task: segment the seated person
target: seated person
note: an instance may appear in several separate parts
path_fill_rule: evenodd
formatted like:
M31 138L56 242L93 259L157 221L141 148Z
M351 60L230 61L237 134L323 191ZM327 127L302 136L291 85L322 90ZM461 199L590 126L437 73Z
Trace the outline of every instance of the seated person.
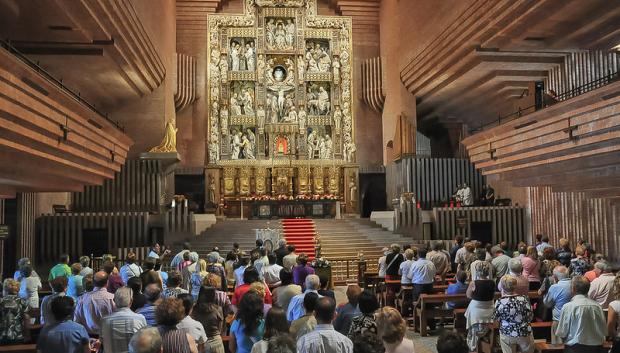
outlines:
M456 275L456 283L449 284L446 290L445 294L449 295L458 294L465 294L469 285L466 282L468 277L466 271L458 271ZM446 302L446 307L449 309L466 308L468 304L467 300L463 301L455 302Z

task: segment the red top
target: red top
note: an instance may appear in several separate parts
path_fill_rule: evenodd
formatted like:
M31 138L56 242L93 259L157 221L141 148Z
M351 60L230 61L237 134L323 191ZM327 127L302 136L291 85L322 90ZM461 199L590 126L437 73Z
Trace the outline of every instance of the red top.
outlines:
M241 300L242 297L248 292L250 288L250 284L243 284L236 288L235 290L231 301L233 305L238 305ZM264 303L267 304L272 304L272 298L271 293L266 286L265 290L265 294Z

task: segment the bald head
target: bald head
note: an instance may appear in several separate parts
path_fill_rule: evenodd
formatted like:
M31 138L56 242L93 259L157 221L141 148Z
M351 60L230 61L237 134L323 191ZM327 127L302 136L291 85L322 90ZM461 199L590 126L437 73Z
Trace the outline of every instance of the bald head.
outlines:
M95 273L93 279L93 283L95 287L102 288L107 286L108 279L108 275L107 273L103 271L98 271L100 272Z
M553 270L553 274L558 280L562 280L568 278L569 276L569 271L567 267L560 265L561 266L556 266Z
M157 328L152 327L148 327L140 330L133 335L129 343L129 353L159 353L163 351L162 342L161 336Z
M157 284L152 283L152 284L147 285L143 293L148 301L152 303L158 300L160 296L161 290L160 286Z

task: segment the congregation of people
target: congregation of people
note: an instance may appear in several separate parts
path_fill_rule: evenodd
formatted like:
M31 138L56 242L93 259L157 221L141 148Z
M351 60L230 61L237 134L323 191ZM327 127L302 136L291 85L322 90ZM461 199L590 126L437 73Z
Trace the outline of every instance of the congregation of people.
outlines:
M481 340L490 341L494 327L499 330L499 343L503 352L535 352L535 346L532 327L533 322L551 322L551 345L563 345L564 352L608 352L609 342L614 343L610 352L619 352L620 346L614 342L620 335L619 319L620 313L620 277L613 273L612 265L604 255L596 253L586 241L581 241L572 249L567 239L562 238L555 247L549 243L549 237L537 235L535 244L529 246L524 243L518 244L515 251L511 251L505 242L494 245L457 237L449 251L445 249L443 242L435 242L429 252L425 247L406 247L402 250L398 243L384 249L384 256L379 259L379 277L384 277L387 288L387 305L394 305L399 299L403 301L403 315L407 313L422 294L437 294L437 288L445 284L448 273L455 275L443 292L446 296L461 295L463 300L445 302L444 309L465 309L467 340L470 351L477 351ZM429 319L427 323L429 330L435 330L436 320Z
M68 255L60 256L58 264L51 268L45 285L28 259L21 259L14 277L4 280L0 305L0 345L28 343L30 330L35 322L42 326L37 343L37 352L211 352L215 353L316 352L356 353L377 352L414 352L413 340L406 338L408 327L406 319L424 294L434 294L440 287L446 295L461 296L442 305L449 309L465 309L466 337L450 330L442 330L436 346L439 352L459 352L478 351L482 341L489 341L494 329L499 331L499 344L503 352L534 352L533 321L551 321L551 344L564 344L565 352L602 352L605 343L620 336L620 276L616 277L609 262L585 241L572 248L565 238L555 248L545 236L538 236L535 245L518 244L514 252L503 241L495 246L457 237L449 252L442 241L432 242L431 247L392 244L379 260L379 276L385 285L385 305L381 306L377 289L364 289L352 283L346 289L347 302L337 306L329 277L317 274L305 253L295 253L295 247L284 240L270 253L258 239L254 249L244 253L237 243L223 258L216 247L203 259L187 244L174 257L156 243L140 265L134 253L128 253L121 266L111 257L105 257L96 271L87 255L72 265ZM431 318L426 323L431 331L444 324ZM41 298L39 294L44 286L49 286L51 293Z

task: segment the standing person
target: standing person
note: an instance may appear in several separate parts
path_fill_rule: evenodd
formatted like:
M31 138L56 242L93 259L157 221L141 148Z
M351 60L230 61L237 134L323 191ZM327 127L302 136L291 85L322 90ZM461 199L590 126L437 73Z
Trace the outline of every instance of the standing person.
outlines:
M132 353L162 353L162 341L161 336L157 328L152 327L148 327L140 330L131 338L129 345L129 351Z
M93 275L94 273L93 269L90 266L90 258L87 256L81 256L79 259L79 263L81 264L82 268L80 275L84 277L88 275Z
M378 334L378 330L376 320L374 314L379 308L379 304L375 295L371 291L365 290L360 294L358 304L361 315L353 318L351 324L349 331L347 335L353 342L363 341L372 348L373 352L379 353L385 350Z
M192 263L183 268L181 272L182 280L180 287L184 289L189 291L190 289L191 276L198 268L199 254L195 252L190 252L189 257L191 262ZM207 263L207 272L209 267ZM164 272L160 273L164 275ZM164 283L166 282L164 278Z
M295 253L296 247L292 244L288 244L287 247L288 254L283 258L283 267L288 269L292 271L293 267L297 264L297 259L298 255Z
M230 328L230 334L229 349L231 353L250 353L254 343L262 339L265 331L265 323L263 311L263 301L257 292L250 291L244 295L240 302L236 317Z
M605 265L606 261L605 261L601 259L594 263L593 269L585 273L584 275L591 283L602 274L602 269Z
M119 273L124 284L127 284L130 278L135 277L139 277L143 270L135 263L136 259L136 254L130 251L127 255L125 260L125 264L120 268Z
M158 326L162 340L163 353L199 353L193 337L184 331L177 328L177 326L185 316L185 310L181 300L176 298L167 298L162 300L157 307L155 312Z
M530 323L534 317L532 308L528 297L516 294L514 291L518 281L510 275L506 275L500 280L504 289L504 293L500 299L495 303L495 308L493 318L499 322L500 342L503 353L517 353L517 345L520 349L520 352L527 353L533 353L535 348L534 340Z
M608 308L607 327L608 331L607 335L612 338L613 342L613 346L609 353L616 353L620 352L620 286L620 275L614 279L613 300L609 305Z
M155 259L159 259L161 250L160 244L156 243L154 243L151 247L147 256Z
M176 268L184 261L183 256L185 252L191 252L191 244L188 242L184 242L183 245L183 249L176 254L171 261L170 265L172 268Z
M255 282L259 282L259 276L258 271L253 267L252 266L245 268L243 280L244 284L236 288L232 297L231 301L233 306L238 305L245 294L250 290L251 284ZM265 304L272 304L272 299L270 293L267 293L265 300Z
M28 302L17 295L20 287L20 282L10 278L4 280L3 285L3 295L0 299L0 345L4 345L24 343L25 338L28 338L30 320L27 313L28 309Z
M433 286L436 269L433 263L426 259L427 252L426 248L419 248L418 253L419 257L417 261L413 262L407 275L410 279L413 287L412 296L413 302L417 302L421 294L429 294L433 293ZM428 319L428 325L431 330L435 329L435 319Z
M347 337L334 329L332 322L334 318L336 305L333 299L327 297L323 297L318 299L315 309L315 315L317 322L315 330L301 337L297 342L297 353L304 353L327 352L342 353L353 353L353 342Z
M568 239L564 238L560 238L562 239L559 239L559 247L556 251L556 257L559 262L564 266L568 268L570 267L571 260L573 255Z
M542 257L545 249L548 248L554 249L553 248L553 246L549 244L549 237L547 236L541 236L541 243L537 245L536 246L536 250L539 256Z
M41 303L40 310L40 323L43 325L48 325L56 322L51 310L51 301L56 297L61 296L65 296L68 284L67 277L61 276L51 281L50 285L52 289L52 294L44 297Z
M265 329L263 338L252 346L251 353L268 353L269 341L279 335L289 335L289 324L286 318L286 312L280 308L274 307L270 309L265 318Z
M39 277L33 275L32 265L28 264L21 267L21 275L22 279L20 283L19 297L23 299L27 302L30 309L34 309L39 308L39 297L38 292L42 287L41 281Z
M213 252L207 255L207 272L215 274L220 277L221 285L220 290L228 293L228 287L227 278L224 267L219 262L219 256L217 252Z
M288 313L288 308L292 298L302 293L302 287L296 284L292 283L293 278L292 273L289 269L283 268L279 272L279 277L281 280L281 285L273 290L273 300L275 304L279 307L283 308Z
M177 324L177 328L185 332L191 336L194 340L198 348L198 351L201 352L205 351L205 345L208 339L203 325L202 323L192 318L191 316L194 305L194 301L191 294L180 294L177 298L182 301L183 306L185 313L185 317Z
M592 281L590 287L588 294L588 297L597 302L602 306L603 310L607 310L609 303L613 300L615 276L609 263L605 262L602 268L602 272L600 276Z
M457 251L455 258L457 265L457 270L465 271L469 273L471 264L477 259L474 253L475 249L475 246L473 242L466 242L462 248ZM485 256L486 258L486 253Z
M280 266L284 266L283 264L283 260L285 256L289 254L289 251L288 251L286 239L283 238L279 240L278 244L278 248L274 251L276 258L276 263Z
M336 310L337 316L333 324L335 330L343 334L347 334L350 328L352 319L357 316L361 313L358 306L358 303L361 292L361 288L357 284L353 284L348 286L346 293L348 301L346 304L339 306Z
M120 287L114 295L114 301L116 309L113 313L103 318L101 322L101 331L100 340L102 341L103 347L106 353L128 353L129 342L134 334L142 328L147 326L146 320L142 315L132 312L130 308L133 294L131 288L127 287Z
M405 261L404 256L400 253L401 247L397 244L393 244L389 247L391 248L391 253L386 256L386 275L385 277L387 290L386 299L387 305L394 306L396 294L400 288L400 277L398 273L401 263Z
M457 252L463 247L463 243L464 239L463 237L459 235L460 236L456 236L454 240L454 244L450 250L450 254L451 268L453 273L456 273L458 264L456 260Z
M225 264L224 262L224 267L226 274L228 283L235 283L235 278L234 271L239 261L237 256L231 252L229 252L226 257Z
M295 284L302 285L302 289L305 282L305 278L309 275L315 273L315 269L308 265L308 257L305 253L301 253L297 258L298 265L294 267L292 271L293 273L293 281Z
M132 301L130 309L135 312L146 304L146 298L142 291L142 283L139 277L133 277L128 280L127 286L132 289Z
M206 344L205 342L206 351L212 353L223 353L225 351L221 335L224 330L224 316L223 309L216 302L216 289L212 287L202 286L199 292L198 298L194 307L190 314L193 319L201 323L207 337Z
M124 287L124 283L121 277L115 269L115 264L111 261L105 261L103 264L103 271L108 274L108 279L107 290L112 294L114 294L118 288Z
M386 256L390 253L389 248L385 247L384 247L381 252L383 254L378 260L378 277L381 278L385 278L386 272Z
M391 307L383 307L376 313L376 319L378 331L378 335L381 339L386 353L409 353L414 352L414 345L412 340L404 337L407 330L407 325L405 321L397 310Z
M523 270L523 275L528 279L529 285L529 290L538 290L541 286L541 277L540 273L541 269L541 263L538 258L538 254L536 248L532 246L528 246L526 255L521 259Z
M319 295L331 297L332 299L336 300L334 291L330 289L328 289L330 285L330 278L325 274L321 274L320 276L319 274L320 284L320 288L322 288L318 290Z
M555 279L556 283L550 286L543 300L545 306L552 309L551 343L554 344L562 344L562 339L555 335L563 306L571 300L572 296L572 288L571 281L568 270L565 266L559 265L553 271L553 275Z
M224 317L233 312L231 301L228 296L228 292L223 292L219 290L221 286L220 277L214 274L209 273L203 282L206 287L215 288L215 303L222 308L223 313Z
M168 285L166 285L168 277L168 273L162 270L161 271L162 266L162 262L160 258L156 259L155 258L155 263L154 270L155 272L159 277L162 289L166 290L167 286Z
M250 259L244 256L240 258L239 265L234 271L235 287L235 289L244 284L243 278L245 271L249 265Z
M290 332L293 337L297 340L304 335L314 330L317 324L314 312L319 295L315 293L307 293L304 297L303 301L303 305L305 310L305 314L301 317L293 321L290 326Z
M468 331L467 340L471 351L478 350L478 345L480 338L484 337L491 332L489 327L493 320L494 307L493 302L495 291L495 282L489 278L490 266L487 262L480 262L476 264L475 270L479 275L480 279L471 281L466 293L467 297L471 299L469 304L465 313L465 317L467 321L466 326Z
M509 275L517 279L517 286L515 290L515 294L527 295L529 291L529 282L526 277L522 275L523 268L521 260L518 258L511 258L508 264L509 270ZM502 292L501 280L498 286L498 291Z
M191 293L195 301L198 299L199 292L206 277L209 273L207 270L207 264L205 260L201 259L198 262L197 271L192 274L190 283Z
M53 299L51 303L51 309L56 322L54 324L46 326L42 329L37 342L37 352L44 353L51 353L66 352L70 353L87 352L91 351L89 344L89 336L83 326L71 320L74 310L74 302L72 298L67 296L61 296ZM116 353L110 350L111 353Z
M148 258L144 260L142 265L143 267L143 272L139 275L142 282L142 288L146 288L150 284L155 284L162 288L162 280L159 274L154 270L156 262L157 261L153 258L148 257Z
M17 268L14 274L13 279L21 282L22 278L22 273L21 271L24 266L28 265L32 266L30 259L26 257L18 259ZM39 277L39 275L33 269L33 276Z
M555 259L555 249L549 247L544 249L543 254L543 259L541 265L541 288L539 289L539 293L544 294L547 292L551 285L556 283L554 275L553 277L553 272L556 267L561 266L561 263Z
M262 276L265 282L270 288L274 288L280 286L281 280L279 276L280 272L283 268L282 266L277 264L277 255L271 252L268 256L269 265L263 266L262 271Z
M306 313L303 304L305 296L309 293L314 293L318 295L318 290L320 287L320 278L316 275L309 275L306 279L305 288L306 288L304 292L300 294L293 297L290 301L287 312L287 319L290 323L300 318Z
M603 351L603 345L607 331L607 327L605 317L601 306L596 302L587 297L590 285L589 281L585 278L581 276L572 277L572 289L573 297L570 302L565 304L562 309L556 332L557 336L563 339L565 347L563 352L570 353L586 353L595 352L599 353Z
M83 276L80 275L82 268L81 264L75 263L71 265L72 276L68 277L68 282L67 295L73 298L76 303L78 298L82 295L84 291L83 284Z
M59 259L59 263L54 266L49 272L48 281L50 281L59 276L63 276L68 278L71 274L71 272L70 268L68 264L70 259L68 254L62 254Z
M585 248L581 246L577 246L575 249L575 253L576 257L571 260L570 264L570 268L572 276L583 276L589 269L589 265L588 260L585 256Z
M104 317L113 313L115 309L114 295L107 291L108 275L106 272L100 271L95 274L93 279L94 289L90 292L84 293L80 301L77 303L74 320L78 323L84 325L89 334L100 335L101 322Z
M162 297L165 298L176 297L180 294L184 294L189 292L187 290L180 287L182 279L180 272L176 270L172 270L168 272L168 278L166 283L167 285L166 289L162 293Z
M146 298L146 302L144 306L137 310L137 313L144 316L148 326L156 326L157 322L155 316L155 311L160 299L161 289L157 284L152 283L147 286L144 291L144 294Z
M491 250L492 255L494 256L491 262L493 268L493 272L498 281L505 275L509 273L508 264L511 258L505 254L503 249L498 246L494 246Z
M414 263L414 252L411 248L404 251L405 260L401 263L399 268L398 273L401 279L401 289L412 289L412 285L410 273L412 264Z
M450 261L450 257L448 253L444 249L444 243L441 241L435 241L432 246L432 251L427 253L426 258L434 264L436 271L437 275L441 276L441 282L444 283L446 274L451 269Z

